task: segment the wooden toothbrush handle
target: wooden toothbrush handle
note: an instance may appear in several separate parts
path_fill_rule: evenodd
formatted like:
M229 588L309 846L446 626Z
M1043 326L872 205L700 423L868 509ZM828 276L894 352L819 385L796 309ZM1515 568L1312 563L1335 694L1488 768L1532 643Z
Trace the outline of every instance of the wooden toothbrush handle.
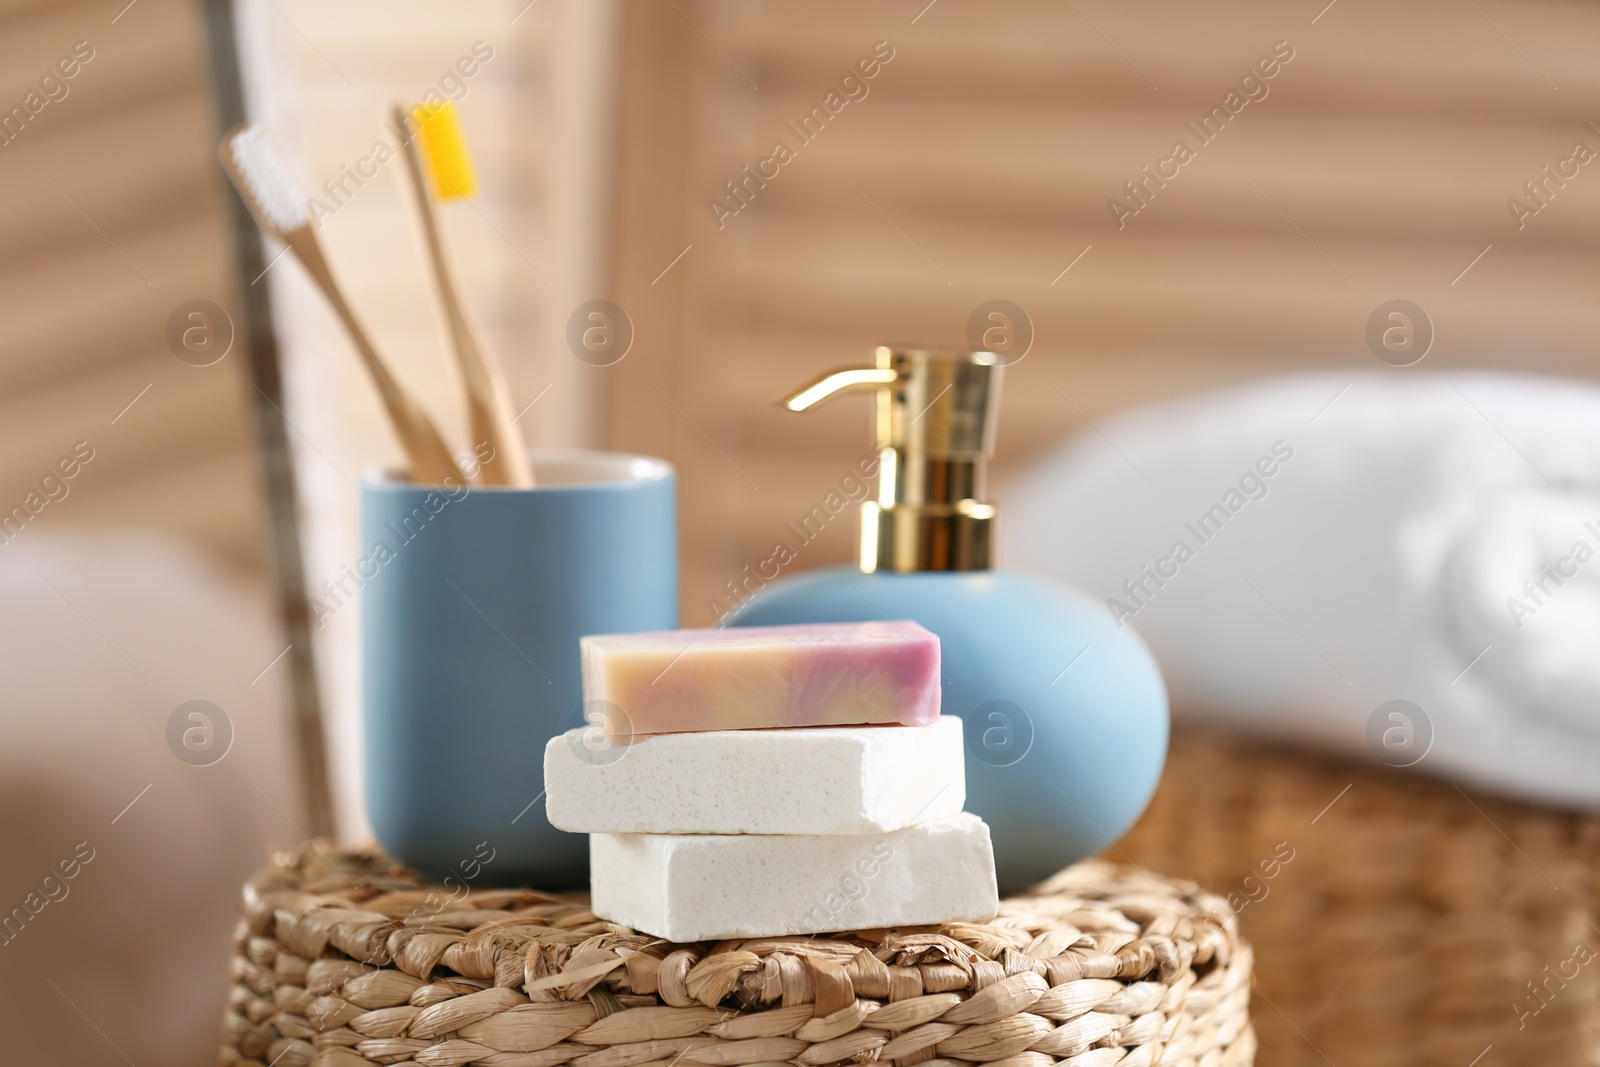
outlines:
M487 458L481 458L480 476L484 484L526 488L534 486L534 478L523 441L514 424L508 390L498 365L484 355L466 317L439 234L436 216L414 135L402 148L428 257L464 389L472 448L476 452L486 443L492 451ZM410 129L402 110L395 108L394 117L397 128Z
M464 383L473 449L486 442L493 453L481 462L481 477L485 484L528 488L536 484L525 445L515 427L510 409L509 392L495 364L483 355L449 282L440 263L439 287L454 348Z
M431 419L391 373L385 360L378 354L335 280L312 230L307 226L283 235L345 326L371 378L406 457L411 479L418 484L463 486L469 484L452 457L448 446Z

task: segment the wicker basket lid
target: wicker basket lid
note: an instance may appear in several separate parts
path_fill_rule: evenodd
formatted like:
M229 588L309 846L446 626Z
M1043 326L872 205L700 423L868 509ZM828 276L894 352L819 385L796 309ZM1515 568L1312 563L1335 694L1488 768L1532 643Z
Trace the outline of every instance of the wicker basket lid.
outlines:
M1251 957L1226 902L1187 883L1096 861L1071 867L1029 894L1008 899L991 922L678 945L595 918L583 896L428 884L375 851L340 851L323 844L278 856L246 885L222 1055L223 1064L334 1067L413 1063L429 1067L612 1067L867 1063L1103 1067L1166 1064L1247 1065L1256 1047L1247 1015Z

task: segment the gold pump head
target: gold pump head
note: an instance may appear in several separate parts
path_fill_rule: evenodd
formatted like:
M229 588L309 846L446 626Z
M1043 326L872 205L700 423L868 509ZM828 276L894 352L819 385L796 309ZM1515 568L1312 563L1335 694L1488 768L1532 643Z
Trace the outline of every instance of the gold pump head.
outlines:
M803 411L841 393L873 390L876 394L876 431L880 461L878 498L862 504L860 567L865 572L969 571L990 569L994 508L985 501L985 463L993 454L1003 358L991 352L955 352L877 347L873 367L834 370L782 402L791 411Z

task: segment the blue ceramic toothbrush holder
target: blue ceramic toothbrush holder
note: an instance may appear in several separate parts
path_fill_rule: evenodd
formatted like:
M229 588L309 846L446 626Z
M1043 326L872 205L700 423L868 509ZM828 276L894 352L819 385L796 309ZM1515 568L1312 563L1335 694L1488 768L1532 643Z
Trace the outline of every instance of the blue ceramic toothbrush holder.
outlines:
M469 870L477 883L523 883L554 889L587 884L587 837L558 831L547 822L543 800L543 750L549 738L583 723L578 639L585 634L673 629L677 618L675 475L669 463L647 457L588 451L532 452L536 488L421 487L384 474L368 475L361 487L362 662L366 798L377 839L392 856L435 877Z

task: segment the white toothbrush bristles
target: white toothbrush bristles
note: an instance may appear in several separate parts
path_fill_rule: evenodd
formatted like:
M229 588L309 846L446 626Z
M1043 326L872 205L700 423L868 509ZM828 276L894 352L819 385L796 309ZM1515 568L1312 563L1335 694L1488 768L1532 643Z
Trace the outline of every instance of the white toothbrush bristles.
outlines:
M305 199L286 159L261 126L252 124L239 128L229 141L228 150L236 171L245 183L262 219L281 234L307 226L310 221Z

